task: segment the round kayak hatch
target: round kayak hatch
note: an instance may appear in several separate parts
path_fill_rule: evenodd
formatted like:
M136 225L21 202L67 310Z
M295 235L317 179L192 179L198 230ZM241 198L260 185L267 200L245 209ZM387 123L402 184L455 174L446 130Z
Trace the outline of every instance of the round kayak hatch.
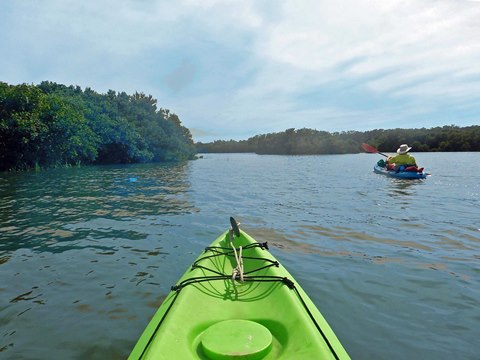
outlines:
M217 323L206 329L202 336L201 341L202 349L205 355L212 360L235 359L245 359L252 360L264 358L271 351L273 338L270 331L264 326L258 323L252 321L239 319L237 320L228 320Z

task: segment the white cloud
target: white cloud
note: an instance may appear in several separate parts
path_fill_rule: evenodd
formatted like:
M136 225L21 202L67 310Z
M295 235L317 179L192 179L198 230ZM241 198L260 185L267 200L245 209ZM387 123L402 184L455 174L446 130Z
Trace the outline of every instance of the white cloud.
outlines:
M391 2L392 1L369 2L343 1L325 4L321 2L300 2L307 5L303 8L295 2L288 2L284 10L286 18L269 31L265 41L266 45L258 47L264 50L261 55L269 60L287 64L297 71L316 71L319 85L325 78L329 80L333 77L349 80L360 80L374 77L374 81L365 80L367 87L373 91L386 91L403 86L407 83L422 82L430 78L445 79L445 86L451 83L451 73L475 75L480 75L480 49L479 45L480 35L480 6L465 6L463 2L431 1ZM336 66L350 62L345 71L339 70Z
M419 116L438 118L443 109L457 109L460 120L463 107L472 115L477 108L480 84L480 6L478 2L446 0L383 0L369 1L343 0L326 2L314 0L285 1L223 0L142 1L138 0L102 0L91 2L67 0L24 1L0 3L0 80L15 83L48 80L91 87L98 91L114 90L131 92L142 91L157 97L160 105L176 112L187 127L210 133L226 138L241 134L247 137L262 132L280 131L290 127L310 127L332 131L373 127L396 127L399 121L417 121Z

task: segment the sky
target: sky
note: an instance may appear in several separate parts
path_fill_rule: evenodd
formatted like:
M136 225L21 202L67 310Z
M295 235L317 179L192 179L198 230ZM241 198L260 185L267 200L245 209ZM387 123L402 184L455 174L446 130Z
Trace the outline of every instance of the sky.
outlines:
M90 88L102 94L110 90L149 94L158 100L158 106L176 113L197 141L207 142L219 139L245 139L257 135L283 131L289 128L308 128L332 132L401 128L428 128L447 125L467 126L480 124L480 1L466 0L334 0L174 0L0 0L0 81L13 85L24 83L37 84L44 80Z

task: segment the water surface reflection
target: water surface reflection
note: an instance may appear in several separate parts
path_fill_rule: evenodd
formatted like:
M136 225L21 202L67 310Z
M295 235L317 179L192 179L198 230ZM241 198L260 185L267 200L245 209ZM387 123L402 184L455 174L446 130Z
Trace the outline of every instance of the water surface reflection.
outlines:
M109 222L117 222L112 228L123 228L117 224L133 218L137 219L151 215L164 214L178 215L197 211L189 194L190 184L186 176L187 164L179 165L138 165L126 167L107 166L103 167L90 167L78 169L60 169L36 173L14 173L4 174L0 186L0 219L3 230L1 236L0 251L12 251L21 247L34 248L39 251L58 251L69 246L57 246L58 243L73 242L87 238L94 239L101 237L99 232L110 232L112 226ZM135 231L125 230L130 233L124 235L118 233L112 235L126 238L143 236L141 231L135 235ZM100 221L106 228L94 228ZM137 180L134 182L130 181L133 174Z

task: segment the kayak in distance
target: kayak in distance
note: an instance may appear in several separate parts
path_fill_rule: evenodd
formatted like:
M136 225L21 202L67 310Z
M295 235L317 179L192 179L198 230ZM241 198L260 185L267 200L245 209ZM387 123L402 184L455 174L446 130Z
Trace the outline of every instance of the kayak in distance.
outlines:
M418 169L410 170L402 170L401 168L396 170L389 170L385 167L379 166L378 163L374 165L374 169L373 169L375 173L382 174L391 177L401 179L426 179L427 175L422 168L420 171Z
M195 261L172 289L149 323L130 354L129 359L199 359L203 360L228 359L289 359L317 359L351 359L322 315L305 292L296 282L290 273L269 253L267 243L259 243L238 227L237 221L230 217L231 228L214 241Z
M369 153L376 153L382 155L387 158L387 162L382 159L377 162L373 169L375 173L381 174L395 178L402 179L425 179L429 174L425 173L423 168L418 168L415 163L415 159L412 158L413 161L411 165L404 165L394 166L394 164L387 164L391 157L379 151L374 147L365 143L360 144L364 150ZM397 154L405 156L411 148L406 144L402 144L397 150Z

